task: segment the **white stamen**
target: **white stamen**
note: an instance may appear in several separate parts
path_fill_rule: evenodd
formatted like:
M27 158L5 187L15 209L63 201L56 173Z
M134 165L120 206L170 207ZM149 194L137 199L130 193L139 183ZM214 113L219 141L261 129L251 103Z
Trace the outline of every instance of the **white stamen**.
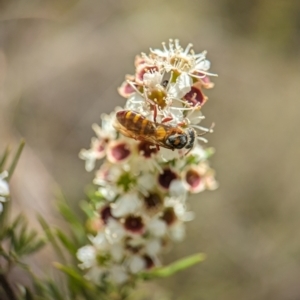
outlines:
M184 108L178 107L170 107L170 109L177 110L182 110L183 111L188 110L192 110L195 108L191 107Z
M129 80L127 80L127 83L138 93L142 96L144 95L137 89L137 88L134 84L134 83Z
M192 47L193 47L193 44L191 43L189 43L186 48L184 52L185 55L187 55Z
M207 128L197 125L195 125L191 124L191 127L193 127L203 131L212 133L213 132L212 128Z
M197 139L203 141L205 143L209 142L208 141L208 140L202 137L199 137L198 135Z

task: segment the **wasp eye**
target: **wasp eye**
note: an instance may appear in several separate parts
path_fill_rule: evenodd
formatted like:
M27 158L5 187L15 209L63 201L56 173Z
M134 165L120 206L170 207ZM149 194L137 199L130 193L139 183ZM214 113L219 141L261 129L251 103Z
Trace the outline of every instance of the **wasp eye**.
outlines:
M187 143L187 139L186 135L181 134L179 135L173 135L169 136L167 140L167 144L176 149L180 149L184 148Z

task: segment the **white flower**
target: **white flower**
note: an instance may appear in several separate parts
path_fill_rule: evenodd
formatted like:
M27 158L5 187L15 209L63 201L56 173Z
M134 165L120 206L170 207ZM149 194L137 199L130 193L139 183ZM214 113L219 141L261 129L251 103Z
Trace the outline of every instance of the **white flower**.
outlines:
M114 200L117 195L119 191L119 189L117 187L113 186L108 188L104 187L99 187L98 192L108 201L110 201Z
M154 236L156 237L160 237L164 236L167 230L167 224L162 220L157 218L153 218L155 219L150 220L148 224L147 223L147 228L150 233Z
M110 245L107 240L106 236L104 232L97 232L99 233L95 236L89 236L89 239L97 250L107 250L110 246Z
M78 250L76 255L79 261L80 260L82 263L78 266L82 269L86 269L91 267L95 265L96 261L96 250L93 246L89 245L87 245L79 249Z
M109 277L112 281L113 282L117 284L122 284L124 283L128 280L128 276L129 277L127 273L122 265L113 265L112 267L111 265Z
M123 245L121 243L119 244L115 244L111 245L110 250L111 255L114 261L117 262L121 262L122 258L123 260L125 250Z
M100 281L101 283L101 279L107 272L107 270L105 268L95 265L90 269L89 269L87 273L86 273L84 277L89 280L95 283L95 284L99 284Z
M170 85L170 87L168 91L168 95L172 98L181 98L188 93L191 89L192 84L192 80L188 74L184 72L177 77L176 82L175 84Z
M157 255L161 252L162 247L161 240L157 238L155 238L147 240L145 247L145 251L149 256L153 257Z
M142 205L141 201L136 193L129 193L131 194L126 194L118 198L118 199L112 206L112 215L116 217L120 217L137 212L138 212Z
M155 88L161 84L162 82L163 75L161 73L157 72L147 72L149 73L145 73L143 77L143 81L146 86L150 88Z
M149 173L145 173L137 178L137 183L138 187L139 187L143 190L149 191L153 189L156 184L156 179L153 174Z
M144 259L138 255L132 255L131 258L130 256L126 262L128 266L129 270L132 274L135 274L141 271L146 268L146 263Z
M7 198L8 196L9 198L10 192L8 182L4 179L9 176L7 171L5 171L0 174L0 213L3 211L3 204L1 202L6 202Z
M143 96L139 93L135 92L130 96L126 102L125 107L125 109L134 111L139 113L144 114L147 112L147 104Z
M184 50L179 44L179 39L174 41L170 38L169 45L169 50L164 42L163 44L163 50L157 49L154 50L150 49L151 53L155 55L158 63L160 62L164 65L166 70L170 71L175 69L181 72L188 72L189 75L193 77L204 77L204 75L209 75L216 76L215 74L211 74L207 72L210 66L209 60L206 60L206 51L196 55L192 49L193 44L189 44Z
M172 240L178 242L182 241L185 237L185 227L183 223L181 222L177 222L169 228L169 233Z
M8 173L9 172L5 171L0 174L0 200L1 202L5 202L7 197L9 196L9 187L7 181L3 179L7 177L8 177Z
M170 192L170 196L175 197L181 197L185 198L185 197L187 193L187 187L185 183L181 180L180 179L176 179L171 182L169 192Z
M105 229L105 233L108 240L111 244L119 243L124 237L125 235L125 231L122 225L117 221L111 218L110 218Z
M118 108L109 115L101 115L102 126L92 125L97 137L93 139L89 150L82 150L79 156L86 161L86 170L92 170L97 159L104 159L103 163L97 172L93 182L99 186L98 193L101 195L91 202L94 212L92 221L102 223L96 229L95 236L89 236L91 245L80 248L76 254L81 263L79 267L86 270L86 277L96 283L102 284L104 278L112 283L121 284L134 281L135 274L160 264L159 258L167 242L184 240L185 234L185 223L194 218L194 213L188 210L188 196L192 193L198 193L206 189L213 189L217 187L213 171L209 166L207 160L211 152L201 146L200 141L207 141L199 135L212 131L212 126L208 129L198 125L204 117L201 110L208 98L202 91L213 87L208 74L210 64L206 57L206 52L195 54L190 43L184 50L179 44L178 40L170 40L168 47L163 43L163 50L152 50L149 55L143 54L135 58L135 75L128 75L118 91L126 100L124 108ZM177 133L179 128L185 131L192 128L198 132L188 135L186 141L187 148L172 151L164 147L167 136L178 134L179 142L185 139ZM141 115L146 121L137 116L122 113L116 114L120 110L129 110ZM132 133L132 138L125 136L126 130ZM122 115L122 127L116 125ZM151 135L152 139L148 140L146 135Z

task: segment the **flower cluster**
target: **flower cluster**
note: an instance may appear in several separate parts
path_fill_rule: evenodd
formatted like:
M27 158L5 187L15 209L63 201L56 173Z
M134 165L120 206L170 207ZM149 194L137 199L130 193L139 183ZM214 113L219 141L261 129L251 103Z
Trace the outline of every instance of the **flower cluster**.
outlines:
M9 172L5 171L0 174L0 213L2 213L3 209L3 204L1 203L6 202L6 201L9 196L10 193L8 184L5 178L8 177L8 173Z
M195 54L190 43L185 50L175 41L170 40L169 47L163 44L163 50L150 50L150 54L137 56L135 61L136 75L127 75L125 81L119 89L119 93L127 99L124 108L118 108L109 115L101 115L102 126L92 125L97 137L92 139L91 148L80 152L80 157L86 161L86 171L94 170L96 160L104 159L103 163L97 171L94 182L97 186L96 199L93 204L94 214L89 223L93 233L89 236L90 244L79 249L77 253L81 268L86 270L86 277L98 283L108 280L120 284L129 281L138 273L161 264L159 255L174 241L183 240L185 233L185 222L193 219L193 213L188 211L187 200L189 194L215 189L217 184L214 178L214 171L210 168L207 160L212 151L201 146L198 140L206 140L201 137L197 137L191 150L182 149L174 151L155 145L141 135L137 140L123 136L116 128L116 113L121 110L134 111L150 122L156 122L170 127L193 128L203 134L212 130L198 125L203 118L201 109L207 99L202 90L214 87L210 80L208 71L210 64L205 57L206 53Z

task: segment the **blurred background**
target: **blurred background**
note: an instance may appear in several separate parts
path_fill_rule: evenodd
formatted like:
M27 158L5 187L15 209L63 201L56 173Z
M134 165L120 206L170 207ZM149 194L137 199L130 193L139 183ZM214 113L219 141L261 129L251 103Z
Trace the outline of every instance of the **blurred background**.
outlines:
M164 260L168 262L196 252L206 252L208 257L205 262L165 280L157 281L154 289L165 290L170 299L215 300L300 299L300 174L299 170L300 138L299 132L300 120L300 1L264 0L243 1L239 0L201 1L184 0L170 1L94 0L88 1L62 0L36 1L0 1L0 152L9 144L15 149L21 137L26 139L26 147L12 180L12 194L16 212L22 209L36 223L35 216L38 211L55 224L59 218L55 208L55 191L60 187L74 208L79 211L78 202L84 198L84 187L93 179L93 174L85 171L83 162L77 157L80 149L89 147L91 138L94 134L91 128L92 123L99 122L101 112L110 113L115 106L125 103L116 91L126 74L134 73L133 61L136 54L160 47L162 42L172 38L179 38L183 48L191 41L196 52L208 50L208 58L212 63L211 72L218 73L219 77L214 79L215 88L206 92L209 99L203 110L206 117L206 125L216 122L215 133L209 136L209 145L217 149L211 161L221 187L216 191L203 193L192 199L190 203L197 216L193 222L189 223L185 242L176 245ZM146 299L161 299L156 296Z

